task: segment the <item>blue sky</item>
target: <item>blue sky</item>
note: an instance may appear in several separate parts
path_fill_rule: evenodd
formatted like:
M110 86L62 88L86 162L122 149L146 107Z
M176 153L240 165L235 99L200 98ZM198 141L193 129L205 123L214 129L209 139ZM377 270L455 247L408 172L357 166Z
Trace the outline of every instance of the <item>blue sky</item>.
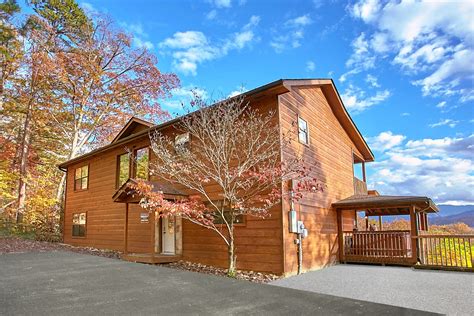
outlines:
M368 165L369 185L386 194L430 195L437 203L474 204L474 138L473 134L474 72L474 5L463 1L430 2L365 0L346 2L336 0L296 1L217 0L175 1L123 1L90 0L80 3L85 9L109 14L123 29L135 36L134 45L147 47L159 57L159 69L165 72L176 72L181 80L182 88L176 90L174 99L162 102L170 112L177 112L180 101L189 98L189 89L194 88L210 99L217 98L253 88L281 78L333 78L347 108L376 155L376 162Z

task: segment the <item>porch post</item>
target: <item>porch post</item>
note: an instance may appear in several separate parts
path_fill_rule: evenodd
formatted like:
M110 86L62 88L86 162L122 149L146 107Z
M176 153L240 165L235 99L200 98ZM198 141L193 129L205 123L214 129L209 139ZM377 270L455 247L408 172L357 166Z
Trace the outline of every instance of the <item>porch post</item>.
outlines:
M337 210L337 216L338 236L338 248L339 258L339 262L343 262L344 260L344 256L343 237L343 231L342 214L342 210L338 209Z
M380 231L384 230L381 228L383 228L382 221L382 216L379 215L378 218L379 216L378 220L379 218L379 231Z
M411 205L413 206L410 206L410 220L411 228L410 233L411 239L412 257L412 261L415 265L418 259L418 252L417 241L418 231L417 226L418 228L417 222L417 218L415 210L415 206Z
M363 181L366 182L366 175L365 162L362 162L362 171Z
M150 246L151 250L151 262L154 263L155 247L155 228L156 224L155 219L155 211L153 210L150 215L151 219L150 220L151 229L150 227L151 233L151 242Z
M129 209L129 203L125 203L125 219L124 236L124 254L128 254L128 227Z

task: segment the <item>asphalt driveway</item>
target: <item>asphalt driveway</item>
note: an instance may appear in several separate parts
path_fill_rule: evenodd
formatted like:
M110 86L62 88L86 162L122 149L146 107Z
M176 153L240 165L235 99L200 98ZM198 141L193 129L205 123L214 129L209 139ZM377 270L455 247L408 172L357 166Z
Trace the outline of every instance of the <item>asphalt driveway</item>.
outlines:
M369 301L429 311L451 315L474 315L474 273L464 272L424 270L403 267L397 267L343 264L335 266L272 282L275 285L318 293Z
M425 313L420 311L292 289L243 281L149 265L131 263L118 260L68 252L57 251L53 252L8 254L0 255L0 315L64 315L79 314L83 315L104 314L155 314L178 315L190 314L197 315L230 315L234 314L257 315L267 314L276 315L352 315L356 314L391 315L420 315Z

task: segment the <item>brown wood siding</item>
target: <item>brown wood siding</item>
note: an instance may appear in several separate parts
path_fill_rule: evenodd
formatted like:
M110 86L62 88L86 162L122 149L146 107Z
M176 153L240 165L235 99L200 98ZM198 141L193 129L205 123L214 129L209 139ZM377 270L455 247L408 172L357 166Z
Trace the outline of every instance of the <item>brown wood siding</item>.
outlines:
M111 150L92 157L87 160L68 167L67 178L66 203L64 221L64 241L69 244L80 246L86 246L123 251L124 239L125 209L125 204L112 202L112 197L116 190L117 156L126 152L125 144L123 147L112 149ZM74 191L74 170L78 167L89 163L89 185L87 190L79 191ZM82 238L72 237L72 214L77 212L87 212L86 237ZM129 148L144 146L149 142L147 138L142 138L126 145ZM135 213L132 206L130 209L130 221Z
M293 87L291 92L279 96L279 113L281 129L284 133L291 128L292 122L296 122L298 115L308 122L310 144L308 146L295 142L282 155L282 160L288 160L297 155L302 155L306 163L310 164L312 168L312 175L325 184L324 192L309 194L295 205L295 209L309 231L309 237L303 240L303 270L317 269L336 262L338 254L337 225L336 211L331 209L331 203L354 194L352 152L360 154L335 116L322 91L317 87ZM288 217L289 203L283 202L283 226L285 274L294 274L297 270L297 247L294 243L296 235L288 232ZM352 229L354 216L353 212L345 212L342 225L348 230Z
M107 151L80 163L68 167L68 188L66 194L65 230L64 235L66 243L76 245L118 250L123 251L125 217L125 204L112 202L112 196L116 190L116 160L118 155L125 152L124 147ZM235 239L238 269L272 272L278 274L283 273L283 244L281 211L281 205L273 207L270 218L262 219L247 216L245 224L236 226ZM183 219L182 244L183 259L226 268L228 260L226 244L215 232L201 227ZM151 251L151 225L140 223L140 211L139 206L130 204L129 214L128 245L128 251L140 253ZM75 167L89 163L89 189L81 192L75 192L68 189L73 187L73 175ZM72 212L88 211L86 238L71 238ZM258 108L263 113L270 110L277 110L277 97L256 100L252 105ZM140 140L133 141L126 146L138 148L145 146L149 143L147 137ZM206 188L212 198L221 199L217 186L210 185ZM162 133L171 135L176 132L170 126ZM278 116L275 116L275 124L278 124ZM154 176L149 180L158 180Z

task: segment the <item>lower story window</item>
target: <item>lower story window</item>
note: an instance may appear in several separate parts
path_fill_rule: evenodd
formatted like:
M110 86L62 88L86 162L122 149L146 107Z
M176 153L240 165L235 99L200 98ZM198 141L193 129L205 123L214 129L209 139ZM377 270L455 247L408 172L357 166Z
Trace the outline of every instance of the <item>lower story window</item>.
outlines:
M76 213L74 214L73 215L72 234L73 237L85 237L86 233L86 213Z
M224 208L223 209L223 214L222 214L218 212L214 212L214 224L224 224L225 222L230 223L232 215L232 213L231 215L232 210L229 206L225 205L226 206L222 207L223 201L221 200L219 201L213 201L213 203L220 209ZM244 215L240 214L234 214L234 218L233 223L236 224L243 224L244 222ZM206 203L206 204L209 209L213 209L213 207L210 203Z

